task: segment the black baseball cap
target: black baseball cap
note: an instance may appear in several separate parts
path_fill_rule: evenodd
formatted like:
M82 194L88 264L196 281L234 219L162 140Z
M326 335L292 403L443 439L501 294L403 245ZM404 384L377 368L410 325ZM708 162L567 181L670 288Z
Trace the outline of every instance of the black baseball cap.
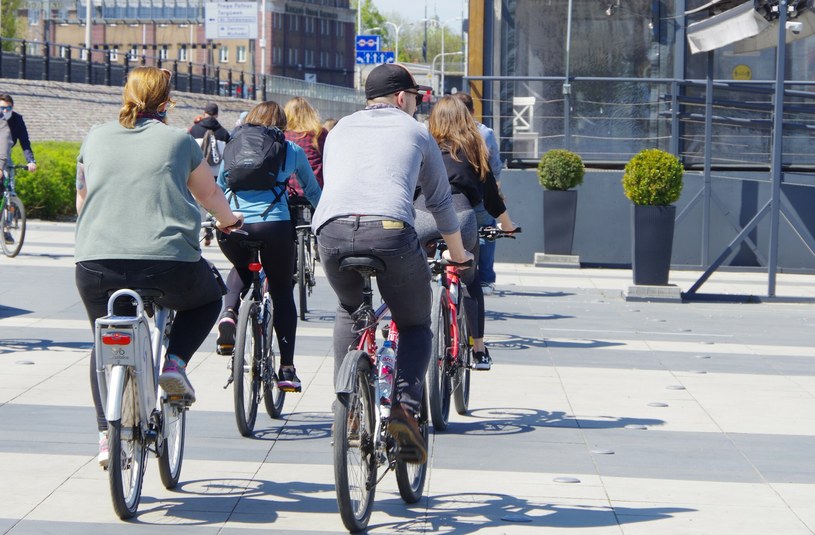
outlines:
M402 65L390 63L386 63L378 66L371 71L367 78L365 86L365 91L366 99L370 100L379 97L393 94L402 91L410 89L418 91L431 91L431 87L418 85L409 71Z

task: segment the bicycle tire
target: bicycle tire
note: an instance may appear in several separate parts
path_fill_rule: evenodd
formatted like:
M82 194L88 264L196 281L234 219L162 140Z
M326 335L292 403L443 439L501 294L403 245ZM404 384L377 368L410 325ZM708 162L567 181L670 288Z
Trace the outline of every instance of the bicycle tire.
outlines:
M262 362L263 372L263 385L264 389L263 393L264 405L267 413L271 418L276 419L281 416L286 394L277 387L278 380L277 371L277 363L276 354L274 350L274 333L272 319L272 314L273 308L271 298L268 293L264 291L263 309L265 330L264 337L264 357Z
M335 403L333 447L335 484L338 507L344 525L351 532L358 532L366 529L371 514L374 498L377 467L374 428L374 402L370 380L371 374L371 363L368 355L362 351L354 351L356 362L353 393L347 394L339 394Z
M447 289L439 285L434 285L433 290L431 316L432 346L430 363L428 367L427 385L431 418L435 430L444 431L448 426L451 388L449 370L449 360L448 351L451 346L448 320L449 316L449 309L447 303Z
M470 343L470 331L464 307L460 307L459 312L458 323L460 336L459 345L459 358L453 375L452 382L453 398L456 412L461 415L467 415L470 397L470 378L472 367L472 347Z
M306 261L307 234L305 230L299 230L297 233L297 280L299 300L299 316L300 320L306 320L307 307L308 287L308 279L307 274L308 268Z
M108 471L111 497L114 510L120 519L130 519L136 514L140 500L145 466L147 448L145 446L139 423L138 387L134 370L131 368L126 371L122 393L121 419L108 423L109 462Z
M0 216L0 223L2 227L3 235L0 239L0 243L4 254L11 259L16 256L20 251L24 241L26 229L26 218L24 205L17 195L7 195ZM13 243L6 243L6 232L10 237Z
M160 452L158 458L159 472L162 483L166 489L172 489L176 487L179 481L183 459L185 441L186 419L186 410L184 406L176 403L170 403L163 398L160 400L162 421Z
M398 488L403 501L408 504L416 503L422 498L427 472L427 461L422 464L411 464L397 459L395 470ZM429 439L428 406L428 390L426 384L422 393L422 403L419 416L419 427L422 435L425 441L425 448L428 449Z
M256 319L258 312L258 304L252 301L244 301L240 309L236 327L236 338L234 347L232 367L235 416L238 429L242 436L250 436L253 432L256 421L261 380L259 366L256 357L260 349L260 332ZM254 290L250 288L250 294Z

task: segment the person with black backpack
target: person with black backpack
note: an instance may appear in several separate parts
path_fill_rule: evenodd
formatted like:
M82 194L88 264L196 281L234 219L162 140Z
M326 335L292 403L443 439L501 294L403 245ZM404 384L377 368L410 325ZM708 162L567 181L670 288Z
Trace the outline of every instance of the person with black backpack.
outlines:
M190 135L196 140L201 147L206 161L209 166L214 178L217 177L225 144L230 140L230 133L221 125L217 119L219 108L215 102L208 102L204 109L204 114L196 118L193 125L189 130ZM211 228L205 228L204 245L209 246L213 237ZM206 217L206 212L201 210L202 219Z
M294 257L295 253L294 236L295 232L287 202L287 183L293 173L312 206L317 207L321 191L305 153L298 145L285 139L286 116L283 110L276 102L266 101L254 107L224 149L223 160L217 183L224 190L231 205L245 216L244 229L247 235L217 233L218 245L233 267L226 280L228 291L223 300L223 306L218 328L217 353L230 356L234 345L237 315L240 298L253 279L248 266L252 260L250 250L240 243L245 240L260 241L264 243L260 256L274 308L273 325L278 341L281 360L278 387L286 392L300 392L301 385L294 366L294 355L297 315L293 293Z

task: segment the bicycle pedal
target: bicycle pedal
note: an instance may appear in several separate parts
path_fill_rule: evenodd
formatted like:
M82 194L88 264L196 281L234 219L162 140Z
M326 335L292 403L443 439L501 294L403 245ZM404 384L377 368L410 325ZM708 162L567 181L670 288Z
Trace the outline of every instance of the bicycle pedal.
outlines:
M278 387L281 392L292 393L300 393L302 389L300 388L302 387L290 387L286 386L284 387L278 386Z

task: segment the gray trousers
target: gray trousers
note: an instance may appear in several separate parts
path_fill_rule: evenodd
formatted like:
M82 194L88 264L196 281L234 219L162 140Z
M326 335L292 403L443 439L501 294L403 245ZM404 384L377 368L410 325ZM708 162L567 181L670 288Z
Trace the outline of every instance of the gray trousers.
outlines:
M432 338L430 326L431 299L430 274L425 253L421 249L414 228L407 226L397 229L385 228L382 221L360 221L351 216L329 222L319 229L317 238L322 266L329 283L339 299L334 330L334 378L355 337L351 315L362 303L363 279L356 271L339 272L339 262L343 257L355 255L374 255L385 263L386 271L376 276L376 284L382 297L389 307L391 316L398 326L399 340L397 355L396 399L415 412L420 408L423 383L430 357Z

